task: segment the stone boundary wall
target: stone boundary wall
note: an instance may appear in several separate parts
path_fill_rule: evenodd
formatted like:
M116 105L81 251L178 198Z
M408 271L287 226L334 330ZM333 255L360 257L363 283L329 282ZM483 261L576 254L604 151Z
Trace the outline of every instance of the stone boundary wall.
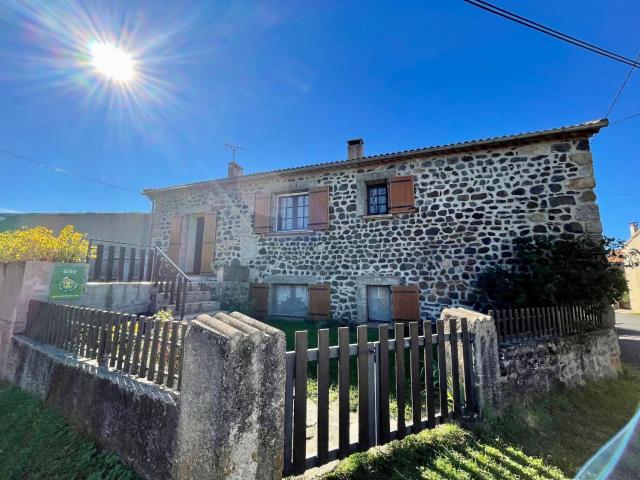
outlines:
M11 341L13 373L9 378L15 385L36 396L47 405L59 411L75 426L93 437L102 448L118 454L124 462L130 465L142 476L148 478L171 478L176 445L179 398L173 392L141 381L129 379L123 375L98 368L93 362L77 358L54 347L38 343L25 336L15 336Z
M499 344L500 381L503 399L507 402L521 398L524 393L542 393L561 385L569 387L584 385L586 382L616 377L620 366L620 353L617 336L613 328L605 328L599 330L565 337L545 339L522 339L517 342Z

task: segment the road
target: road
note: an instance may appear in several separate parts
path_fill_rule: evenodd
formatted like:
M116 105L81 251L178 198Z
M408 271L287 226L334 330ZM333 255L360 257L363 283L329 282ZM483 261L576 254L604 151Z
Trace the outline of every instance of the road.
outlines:
M619 337L619 342L621 350L621 358L623 362L630 363L636 366L640 367L640 314L625 313L626 311L616 310L616 327Z

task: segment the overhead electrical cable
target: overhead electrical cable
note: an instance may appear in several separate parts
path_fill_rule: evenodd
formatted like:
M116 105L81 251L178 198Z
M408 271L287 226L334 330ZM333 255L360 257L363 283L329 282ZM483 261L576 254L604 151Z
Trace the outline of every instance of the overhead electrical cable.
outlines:
M81 180L98 184L138 194L142 194L141 191L119 185L73 172L57 167L44 164L27 156L21 155L5 149L0 148L0 154L31 164L43 169L51 171L55 173L62 174Z
M465 2L489 12L545 34L608 58L630 66L633 68L640 68L640 64L637 58L635 61L630 58L624 56L556 30L489 3L482 0L464 0Z

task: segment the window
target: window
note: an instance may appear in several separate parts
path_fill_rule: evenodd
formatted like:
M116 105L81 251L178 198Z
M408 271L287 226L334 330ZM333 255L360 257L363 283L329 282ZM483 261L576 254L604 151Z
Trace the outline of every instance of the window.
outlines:
M309 215L309 195L305 193L306 194L284 195L278 196L278 216L277 227L278 231L299 230L303 230L308 229Z
M307 285L276 284L274 287L274 315L306 317L308 313L309 298Z
M391 303L391 290L389 286L367 286L367 299L368 321L386 322L390 322L392 318Z
M388 214L388 196L386 183L382 184L378 183L376 184L367 185L367 212L369 215Z

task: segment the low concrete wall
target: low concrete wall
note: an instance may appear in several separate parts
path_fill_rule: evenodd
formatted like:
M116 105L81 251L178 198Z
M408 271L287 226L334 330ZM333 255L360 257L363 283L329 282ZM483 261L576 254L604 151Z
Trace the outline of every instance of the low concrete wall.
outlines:
M117 312L136 314L148 313L149 304L152 291L152 286L151 282L125 282L95 283L91 282L86 284L86 289L82 298L75 300L67 300L61 303Z
M532 339L499 345L500 381L504 401L519 399L523 393L542 393L560 385L571 387L582 385L589 381L616 377L620 364L620 353L617 336L613 329L607 328L591 332L552 339Z
M178 417L178 396L170 391L142 381L129 379L123 375L98 368L93 361L81 360L54 347L40 344L24 336L15 336L11 342L13 371L10 377L17 386L37 396L48 405L58 410L77 427L93 436L100 446L119 455L125 463L130 464L138 473L147 478L171 478L176 445L176 433Z

